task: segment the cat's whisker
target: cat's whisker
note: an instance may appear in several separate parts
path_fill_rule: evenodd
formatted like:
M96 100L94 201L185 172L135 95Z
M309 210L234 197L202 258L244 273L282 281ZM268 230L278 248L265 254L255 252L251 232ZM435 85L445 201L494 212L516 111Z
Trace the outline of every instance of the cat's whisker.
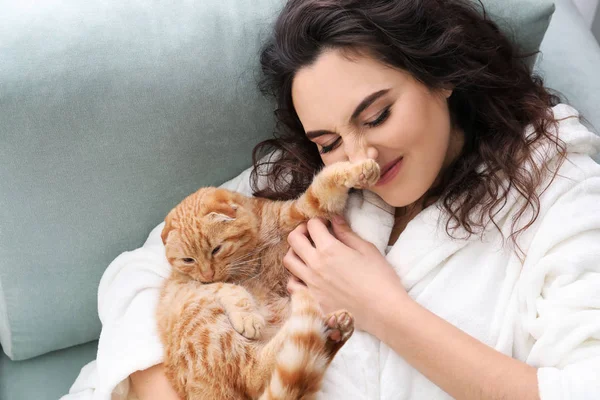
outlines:
M245 279L239 282L242 284L247 284L252 281L256 279L257 279L263 275L264 271L260 271L259 273L255 274L252 275Z
M272 245L271 243L267 243L257 248L251 252L245 254L231 261L234 263L256 255Z
M259 251L254 251L242 257L239 257L231 261L232 264L245 261L250 258L257 256L262 250L257 250Z
M260 257L256 257L254 258L245 260L241 260L236 262L230 262L229 265L232 266L244 264L255 261L260 259Z
M250 264L259 260L260 260L260 256L256 258L252 259L236 263L227 264L229 268L233 268Z
M241 257L236 258L230 261L230 264L235 264L239 262L243 262L249 258L250 258L256 254L249 254Z

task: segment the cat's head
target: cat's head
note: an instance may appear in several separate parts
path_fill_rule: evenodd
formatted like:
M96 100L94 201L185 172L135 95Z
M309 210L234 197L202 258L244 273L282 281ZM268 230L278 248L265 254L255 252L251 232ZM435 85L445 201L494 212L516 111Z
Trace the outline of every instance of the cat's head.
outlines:
M169 213L165 220L165 226L161 235L165 247L167 259L175 269L199 281L207 283L243 278L252 274L255 263L251 262L256 251L258 224L258 219L251 210L245 209L243 196L225 189L203 188L185 199Z

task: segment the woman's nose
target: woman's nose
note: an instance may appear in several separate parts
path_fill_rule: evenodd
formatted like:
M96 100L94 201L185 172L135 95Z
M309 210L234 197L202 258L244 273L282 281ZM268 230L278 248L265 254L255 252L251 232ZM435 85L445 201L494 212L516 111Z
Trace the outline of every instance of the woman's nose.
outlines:
M344 150L346 154L349 161L353 162L357 162L366 159L377 159L378 153L376 148L368 143L366 140L362 140L359 138L355 139L347 140L344 143Z

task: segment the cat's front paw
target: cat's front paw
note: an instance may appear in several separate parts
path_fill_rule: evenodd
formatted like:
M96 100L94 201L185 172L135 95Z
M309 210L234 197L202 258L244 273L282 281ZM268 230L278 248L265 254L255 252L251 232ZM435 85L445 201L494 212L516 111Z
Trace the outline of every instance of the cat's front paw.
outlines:
M240 311L241 312L233 312L229 314L229 319L234 329L243 336L249 339L259 339L265 326L265 319L259 314Z
M357 185L354 187L363 188L367 188L376 184L380 177L380 169L379 165L375 160L371 159L367 159L359 163L362 172L360 173Z
M366 159L359 162L353 163L348 163L343 175L343 185L348 188L353 188L362 189L367 188L375 184L379 180L380 174L380 168L377 162L372 159Z

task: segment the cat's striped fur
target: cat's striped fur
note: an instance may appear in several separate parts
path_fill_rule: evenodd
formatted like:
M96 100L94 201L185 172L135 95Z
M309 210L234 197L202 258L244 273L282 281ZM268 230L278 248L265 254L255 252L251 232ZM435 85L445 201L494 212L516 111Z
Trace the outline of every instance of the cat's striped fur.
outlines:
M335 354L353 332L353 320L349 313L341 311L325 316L307 290L295 291L290 299L285 289L289 275L281 263L288 248L286 237L296 226L312 217L330 217L343 211L350 187L368 187L379 179L379 167L374 160L366 160L357 163L343 162L326 167L316 176L308 190L298 200L282 202L247 197L224 189L204 188L186 198L168 214L162 235L167 257L173 268L172 274L163 287L157 310L158 330L165 349L164 365L167 376L182 399L246 399L279 400L312 399L318 391L326 368Z

